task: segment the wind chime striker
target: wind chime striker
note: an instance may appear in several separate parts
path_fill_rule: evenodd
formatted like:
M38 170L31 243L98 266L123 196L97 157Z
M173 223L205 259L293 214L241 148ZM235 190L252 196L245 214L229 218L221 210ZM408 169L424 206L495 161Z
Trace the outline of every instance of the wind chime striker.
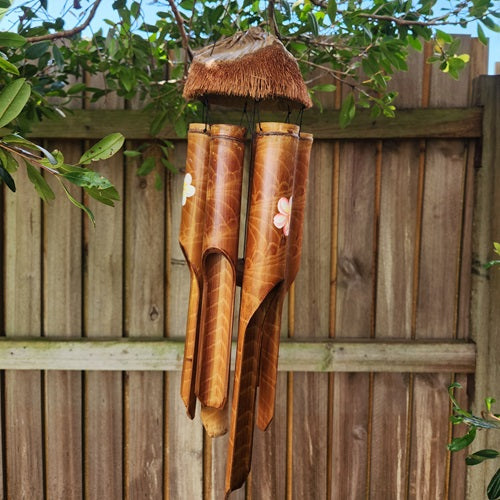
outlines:
M228 412L231 347L237 274L241 200L246 129L240 125L193 123L189 128L179 241L189 268L191 281L181 384L181 395L190 418L194 417L197 399L201 407L201 419L207 433L214 437L230 431L226 471L226 495L243 485L250 471L254 425L265 431L274 415L281 316L284 300L299 268L310 154L313 138L292 123L260 122L255 125L252 142L243 270L238 326L238 335L230 418ZM313 106L296 61L277 38L256 27L199 50L193 58L184 90L185 99L200 99L203 103L245 108L250 101L258 107L302 110Z

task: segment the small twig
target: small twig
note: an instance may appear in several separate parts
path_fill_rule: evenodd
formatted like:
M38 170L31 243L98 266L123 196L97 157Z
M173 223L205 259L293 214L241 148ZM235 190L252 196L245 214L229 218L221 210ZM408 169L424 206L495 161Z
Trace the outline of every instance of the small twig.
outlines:
M33 43L46 40L53 40L63 38L69 38L79 33L89 26L90 23L94 17L101 0L95 0L95 1L86 20L81 25L69 30L64 30L53 33L38 36L28 37L26 39L29 43Z
M437 26L445 24L453 24L445 21L449 16L449 14L445 15L435 18L427 20L422 21L416 20L412 20L385 15L372 14L368 13L360 13L355 15L363 18L370 19L386 21L391 22L397 25L406 26L423 26L421 27Z
M280 38L279 32L278 29L275 18L274 9L275 11L275 0L268 0L267 15L268 13L268 21L272 34L278 38Z
M61 174L58 171L47 166L41 163L40 161L42 158L25 151L19 149L14 147L8 147L5 143L0 141L0 147L14 154L16 154L26 160L28 160L34 163L41 168L46 170L51 173L57 176Z
M184 50L184 57L185 61L184 72L185 76L187 76L187 72L188 62L192 60L193 54L191 49L189 45L189 41L184 25L184 21L177 8L175 4L174 0L167 0L173 13L180 32L182 46Z

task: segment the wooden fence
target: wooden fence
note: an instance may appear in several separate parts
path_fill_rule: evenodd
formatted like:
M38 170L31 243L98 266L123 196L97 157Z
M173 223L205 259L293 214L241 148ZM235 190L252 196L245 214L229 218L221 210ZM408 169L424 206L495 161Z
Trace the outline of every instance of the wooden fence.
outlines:
M480 411L485 395L499 396L500 362L499 330L500 274L480 267L491 255L492 241L500 239L500 154L500 77L477 77L486 69L486 52L476 40L463 38L461 51L471 53L472 62L458 83L424 64L425 54L413 54L410 71L396 76L392 84L400 93L398 118L372 120L360 113L352 127L342 130L336 125L340 93L325 96L325 114L306 113L304 129L315 133L301 269L285 309L276 416L267 433L256 431L252 471L246 487L233 494L231 499L481 499L494 465L484 464L467 473L463 453L450 456L445 444L465 429L451 427L447 386L454 380L465 386L458 399ZM42 204L19 169L16 195L3 190L1 228L2 294L0 324L0 499L221 499L227 438L212 440L203 434L199 419L187 420L179 394L179 373L189 289L188 272L177 242L180 215L182 176L164 173L164 190L156 190L153 177L137 177L135 162L119 154L99 167L119 188L123 200L114 209L89 202L97 218L96 228L60 194L51 205ZM78 158L85 143L113 131L123 131L130 147L147 138L148 117L116 100L107 100L106 109L83 109L64 120L45 123L32 132L51 148L62 148L67 158ZM176 141L173 162L182 170L186 145L167 128L161 135ZM500 446L494 435L483 433L479 438L483 446Z

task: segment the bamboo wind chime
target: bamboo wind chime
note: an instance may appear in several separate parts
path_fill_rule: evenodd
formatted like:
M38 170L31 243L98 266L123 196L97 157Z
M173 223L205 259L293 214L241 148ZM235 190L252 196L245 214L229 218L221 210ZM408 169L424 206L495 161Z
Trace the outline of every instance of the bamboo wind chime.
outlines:
M252 136L248 204L240 306L236 359L230 419L228 413L231 347L234 304L238 275L238 243L246 129L240 125L205 123L192 123L189 128L179 241L189 267L191 283L181 384L181 395L190 418L194 417L197 398L201 404L201 419L207 433L214 438L230 430L226 475L226 494L242 486L250 471L254 424L264 431L273 419L275 401L281 316L284 299L299 269L307 182L312 135L301 132L300 127L290 123L262 122L252 123ZM302 110L312 105L296 61L278 39L258 28L252 28L197 52L191 64L184 91L185 99L198 99L210 104L246 107L250 101L256 110L268 106Z

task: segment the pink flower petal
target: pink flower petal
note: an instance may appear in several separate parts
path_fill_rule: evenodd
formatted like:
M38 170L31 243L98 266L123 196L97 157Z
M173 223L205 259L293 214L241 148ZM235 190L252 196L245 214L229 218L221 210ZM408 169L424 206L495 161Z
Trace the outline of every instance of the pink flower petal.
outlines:
M286 223L283 228L283 232L285 236L287 236L289 235L290 223L290 222L289 217Z
M276 214L274 217L273 221L275 226L280 229L284 227L288 222L289 218L287 215L281 214Z
M284 215L289 215L290 213L290 204L288 199L284 197L283 197L279 199L277 207L279 212Z

